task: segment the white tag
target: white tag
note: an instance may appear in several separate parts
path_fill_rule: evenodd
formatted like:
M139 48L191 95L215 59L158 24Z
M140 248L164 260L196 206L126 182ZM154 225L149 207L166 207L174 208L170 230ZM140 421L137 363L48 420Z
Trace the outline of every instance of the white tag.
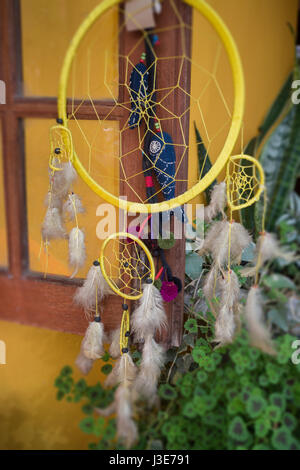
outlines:
M128 0L125 4L125 17L126 27L128 31L142 30L155 27L155 23L153 11L153 7L152 0Z

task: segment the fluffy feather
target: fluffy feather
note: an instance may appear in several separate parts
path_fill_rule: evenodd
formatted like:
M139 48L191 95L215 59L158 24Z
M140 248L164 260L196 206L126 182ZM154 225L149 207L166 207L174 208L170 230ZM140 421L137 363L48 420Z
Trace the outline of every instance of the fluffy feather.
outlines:
M239 284L238 279L235 273L232 270L229 274L227 271L225 278L220 281L221 296L220 303L220 309L216 320L215 327L215 341L221 344L219 346L232 342L236 328L235 323L234 315L234 311L239 299Z
M204 208L204 220L207 222L211 222L214 217L220 212L224 217L224 209L226 205L227 201L226 188L226 182L222 182L214 186L210 196L210 201L209 205Z
M264 323L262 305L260 292L258 287L254 286L250 290L248 294L246 305L245 314L246 322L248 330L251 343L253 346L258 348L264 352L275 356L276 352L272 343L270 332Z
M62 199L56 195L51 192L53 191L48 191L48 192L45 197L44 204L47 208L57 208L61 213L62 207Z
M137 373L137 369L130 355L128 353L122 354L116 362L114 367L110 374L106 378L105 385L109 387L114 386L121 383L126 379L129 384L133 383Z
M49 207L47 211L43 222L41 231L42 237L44 241L54 239L66 238L67 236L63 223L59 209L55 207L51 208Z
M244 227L244 226L234 221L231 225L231 245L230 252L231 262L239 264L240 263L243 250L251 243L252 239L248 232Z
M109 352L110 356L114 358L118 358L120 355L120 328L116 328L118 329L113 330L110 336L110 340L111 344L110 345Z
M100 265L92 265L88 272L87 276L82 286L76 290L74 298L74 302L83 308L87 313L90 312L95 311L96 305L96 294L98 303L107 295L111 294L112 292L104 278L101 270Z
M102 322L92 321L89 325L86 331L85 336L82 343L82 351L86 358L93 360L95 360L103 356L104 352L104 345L105 337L104 330Z
M132 408L131 389L125 384L121 384L118 388L115 393L116 411L117 432L117 436L120 442L124 444L126 448L130 448L133 445L137 438L137 428L135 423L132 418Z
M137 308L134 311L132 315L132 331L134 332L136 340L139 341L145 338L146 334L153 334L157 331L159 332L166 327L167 321L166 314L163 305L163 301L160 293L153 283L149 284L145 283L143 287L143 296L139 299Z
M80 352L76 359L75 364L78 368L82 374L87 375L90 371L92 368L94 362L93 360L86 357L83 352L81 347L81 349Z
M62 199L66 197L69 191L71 186L75 180L77 176L77 174L71 162L69 161L61 164L56 161L54 165L63 169L56 171L53 175L51 170L50 174L50 178L52 193L56 196L60 197Z
M85 211L80 198L79 196L73 193L69 194L68 198L64 204L63 207L63 212L64 216L68 218L69 220L73 221L78 213L84 213Z
M153 403L156 397L157 389L157 385L161 372L161 370L164 364L164 350L162 346L156 343L156 342L151 335L147 335L145 339L144 347L143 348L142 359L137 378L134 386L137 392L149 400L150 403Z
M277 239L275 235L267 232L264 232L258 239L255 250L255 254L253 262L255 266L251 267L244 268L241 272L243 276L254 276L257 270L261 268L266 262L278 257L284 259L289 262L293 262L295 258L295 254L291 252L286 252L282 250Z
M69 235L69 262L70 266L75 267L75 271L72 273L71 278L75 276L78 271L78 269L84 266L85 260L86 259L85 240L84 233L78 227L74 227L71 231Z

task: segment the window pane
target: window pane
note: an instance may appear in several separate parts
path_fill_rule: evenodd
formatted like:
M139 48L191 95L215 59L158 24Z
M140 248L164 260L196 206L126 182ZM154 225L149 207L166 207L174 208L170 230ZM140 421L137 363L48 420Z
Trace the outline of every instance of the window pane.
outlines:
M3 163L2 140L2 136L1 121L0 124L0 266L8 266L8 253L7 240L6 219L5 205L4 188Z
M43 119L26 119L24 124L25 130L26 183L29 250L29 266L32 271L46 272L53 274L70 276L74 270L68 266L68 244L66 240L51 241L49 246L48 267L47 266L47 256L41 248L41 226L46 210L44 202L48 190L49 132L50 127L54 124L53 120ZM90 265L99 255L101 241L96 233L96 229L99 236L99 222L105 218L107 214L96 213L98 206L104 202L78 177L73 189L75 193L79 195L86 210L86 214L78 214L78 220L79 228L83 228L85 233L87 256L85 267L78 272L77 277L84 277ZM106 169L106 176L110 182L111 188L115 185L119 185L118 168L118 158L112 158L118 154L118 122L109 120L109 126L100 127L98 121L89 121L81 124L85 127L85 131L95 135L95 146L105 147L106 152L101 154L101 163ZM88 154L88 150L81 139L78 139L77 132L81 132L77 126L72 129L73 140L76 145L76 153L82 157L83 164ZM116 231L114 208L111 205L109 224L106 229L112 231ZM68 234L74 226L74 222L66 222Z
M99 0L21 0L21 15L23 78L24 94L28 96L57 96L60 72L64 57L70 42L76 30L85 18L95 6L99 4ZM76 59L71 75L72 79L69 89L70 98L74 90L77 98L81 98L87 91L87 81L89 76L91 88L91 94L93 98L112 98L111 93L117 94L117 86L118 64L116 50L117 42L108 39L117 37L118 19L117 9L112 9L103 15L101 21L96 23L96 27L92 28L80 48L80 53ZM106 81L103 80L104 70L106 70Z

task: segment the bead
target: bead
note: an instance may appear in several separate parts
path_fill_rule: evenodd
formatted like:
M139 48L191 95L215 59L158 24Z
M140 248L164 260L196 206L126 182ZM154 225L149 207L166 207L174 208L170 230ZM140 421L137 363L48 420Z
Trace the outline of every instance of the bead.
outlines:
M146 284L152 284L153 282L153 281L149 276L146 280Z
M101 317L99 316L97 317L95 317L94 320L96 322L101 322Z
M54 152L56 153L54 154L60 154L61 152L60 148L55 148Z
M57 118L56 121L58 124L63 124L63 120L61 118Z
M96 259L93 263L94 266L99 266L100 264L101 263L97 260Z
M122 348L122 353L128 353L128 348Z
M128 305L126 304L122 304L122 309L125 311L129 310L128 309Z
M125 333L125 337L129 337L130 335L130 331L128 331Z

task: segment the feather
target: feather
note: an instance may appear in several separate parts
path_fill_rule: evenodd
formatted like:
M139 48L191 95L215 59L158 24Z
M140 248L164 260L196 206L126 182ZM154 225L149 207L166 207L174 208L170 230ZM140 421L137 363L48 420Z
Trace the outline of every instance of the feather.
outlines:
M138 393L148 399L151 404L155 401L157 390L157 385L161 372L161 370L164 364L164 351L163 347L156 342L151 335L147 335L145 339L142 355L141 365L140 366L138 375L134 386L137 392Z
M82 286L77 289L75 293L74 300L75 303L83 308L86 312L90 312L95 311L96 305L96 294L97 296L97 303L101 301L106 295L110 295L112 292L104 278L98 261L95 261L88 272L87 276Z
M110 336L110 340L111 342L110 346L109 351L110 356L114 358L118 358L120 355L120 328L116 328L118 329L113 330Z
M282 250L277 239L275 235L267 232L264 232L258 239L256 245L255 251L255 255L253 261L254 266L246 267L241 270L241 275L245 277L254 276L259 269L267 262L278 257L284 259L288 262L293 262L295 259L295 253Z
M106 385L111 386L119 385L115 393L114 403L104 410L97 410L99 414L103 413L105 415L114 411L116 412L117 432L117 437L127 448L131 447L137 438L137 428L132 418L132 406L134 394L132 392L132 386L136 376L137 369L129 353L124 353L117 361L113 370L107 378Z
M68 198L64 204L63 207L63 213L69 220L73 221L78 213L84 213L85 211L80 198L79 196L73 193L69 194Z
M257 286L253 286L249 291L246 303L245 314L246 322L251 344L266 353L273 355L277 354L272 343L270 332L264 323L261 297L259 289Z
M134 333L137 341L141 340L148 334L154 334L155 331L159 332L166 327L167 321L166 315L163 304L163 301L160 293L153 283L145 283L143 286L143 296L139 299L137 308L134 311L132 315L132 330Z
M75 180L77 176L77 174L71 162L69 161L61 164L57 161L54 161L54 165L61 169L54 172L54 175L52 169L50 172L50 181L52 193L56 196L62 198L62 199L66 197L69 191L71 186Z
M238 279L236 275L233 271L228 272L225 277L225 278L220 281L221 298L220 299L220 308L215 324L215 341L221 344L219 346L232 342L236 328L235 323L234 315L234 311L239 299L239 284Z
M51 192L53 191L48 191L48 192L45 197L44 204L47 208L57 208L61 213L62 207L62 199L56 195Z
M207 300L210 300L215 297L218 284L218 270L216 265L212 264L210 271L207 274L204 279L204 283L202 289L205 296Z
M81 347L81 349L80 352L76 359L75 364L78 368L82 374L87 375L90 371L92 368L94 362L93 360L86 357L83 352Z
M135 423L132 418L132 406L131 389L125 384L121 384L118 388L115 393L116 411L117 432L117 436L120 442L124 444L126 448L130 448L136 440L138 435L137 431L137 427Z
M98 414L102 416L107 417L116 412L116 404L114 400L112 403L105 408L95 408L95 410Z
M231 262L235 264L240 264L242 254L244 249L251 243L252 239L248 232L244 227L244 226L234 221L231 225L231 241L230 254Z
M110 374L106 378L105 385L109 387L114 386L121 383L126 379L129 384L133 382L136 376L137 369L129 353L125 353L120 356L116 362L114 367Z
M48 208L43 222L41 231L42 237L44 241L53 239L66 238L67 236L63 223L60 212L58 208L52 207L54 208Z
M71 278L75 276L79 268L83 267L85 262L86 256L85 243L84 238L85 240L84 233L78 227L74 227L71 231L69 235L69 262L70 266L75 267L75 271L72 273Z
M104 344L103 344L106 339L102 322L97 321L90 322L85 334L84 338L82 342L82 350L84 355L89 359L96 360L103 356L104 352Z
M209 205L204 208L204 220L207 222L211 222L213 218L217 216L219 212L225 217L224 210L227 202L226 187L226 182L222 182L214 186L210 196L210 201Z

